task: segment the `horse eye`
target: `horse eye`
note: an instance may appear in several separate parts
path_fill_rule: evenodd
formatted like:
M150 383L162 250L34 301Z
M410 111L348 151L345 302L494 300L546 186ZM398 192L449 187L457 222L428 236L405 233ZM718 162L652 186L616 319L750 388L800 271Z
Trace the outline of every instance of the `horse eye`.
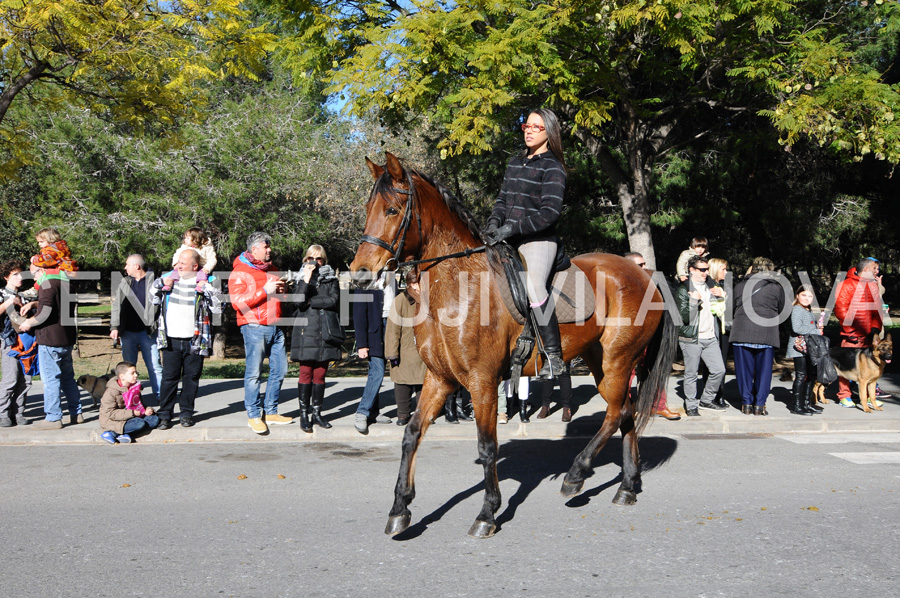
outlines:
M398 210L392 207L390 207L386 210L386 214L389 216L397 215L399 213Z

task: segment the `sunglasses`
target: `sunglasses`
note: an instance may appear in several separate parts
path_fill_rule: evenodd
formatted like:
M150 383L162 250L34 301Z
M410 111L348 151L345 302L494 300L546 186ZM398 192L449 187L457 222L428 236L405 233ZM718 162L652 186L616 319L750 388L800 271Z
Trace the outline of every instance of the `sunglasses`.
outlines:
M541 132L545 131L545 127L541 125L535 124L523 123L521 127L523 131L527 132L530 130L534 132Z
M314 263L316 262L320 264L324 264L325 263L325 259L321 257L309 257L305 260L307 264L308 263Z
M709 268L710 267L705 267L707 268L692 268L695 270L702 272L708 272Z

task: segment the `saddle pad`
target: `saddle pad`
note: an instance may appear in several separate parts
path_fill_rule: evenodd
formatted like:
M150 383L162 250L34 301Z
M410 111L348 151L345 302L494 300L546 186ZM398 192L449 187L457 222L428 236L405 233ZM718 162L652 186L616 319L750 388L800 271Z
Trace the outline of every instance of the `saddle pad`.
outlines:
M560 324L567 323L582 323L593 315L595 308L594 292L586 276L582 270L573 263L567 270L555 272L551 288L551 294L554 301L557 318ZM500 295L509 312L517 323L525 325L525 315L519 312L514 303L508 280L504 275L495 272L495 278ZM524 280L519 284L524 284Z

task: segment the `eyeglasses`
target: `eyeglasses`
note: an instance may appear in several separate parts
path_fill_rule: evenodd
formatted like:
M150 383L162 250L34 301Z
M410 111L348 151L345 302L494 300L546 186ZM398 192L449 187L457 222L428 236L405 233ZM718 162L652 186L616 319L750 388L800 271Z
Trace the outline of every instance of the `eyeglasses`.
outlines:
M521 127L523 131L527 132L530 130L534 132L541 132L545 131L545 127L537 124L523 123Z

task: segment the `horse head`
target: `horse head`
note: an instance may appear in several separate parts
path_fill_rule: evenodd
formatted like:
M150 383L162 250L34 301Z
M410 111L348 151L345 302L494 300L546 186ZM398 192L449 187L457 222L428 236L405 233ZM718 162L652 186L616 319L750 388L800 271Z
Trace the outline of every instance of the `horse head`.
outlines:
M366 162L374 180L373 187L366 205L366 224L359 248L350 266L351 276L355 284L361 288L373 285L385 270L394 270L401 261L415 257L420 249L422 228L418 202L412 175L393 154L386 152L386 165L381 167L366 157Z

